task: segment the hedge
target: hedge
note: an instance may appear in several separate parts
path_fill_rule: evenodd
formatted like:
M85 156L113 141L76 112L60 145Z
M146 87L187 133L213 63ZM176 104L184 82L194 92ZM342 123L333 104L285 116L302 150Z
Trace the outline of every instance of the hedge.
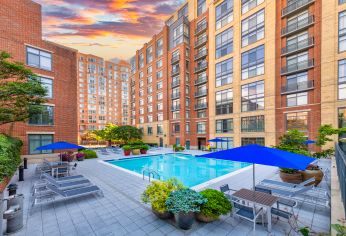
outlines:
M23 145L22 141L16 138L11 137L3 134L0 134L0 182L6 177L12 177L12 176L17 169L21 162L20 154L22 145Z
M78 152L86 154L85 155L85 159L90 159L97 158L97 153L94 151L89 149L85 149Z

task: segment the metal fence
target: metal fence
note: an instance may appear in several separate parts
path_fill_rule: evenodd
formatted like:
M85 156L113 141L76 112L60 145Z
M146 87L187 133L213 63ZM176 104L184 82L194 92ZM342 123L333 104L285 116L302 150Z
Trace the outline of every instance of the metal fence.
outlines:
M341 194L345 212L346 212L346 152L342 150L342 148L338 145L340 144L336 144L335 147L335 156L337 168L337 172L339 180Z

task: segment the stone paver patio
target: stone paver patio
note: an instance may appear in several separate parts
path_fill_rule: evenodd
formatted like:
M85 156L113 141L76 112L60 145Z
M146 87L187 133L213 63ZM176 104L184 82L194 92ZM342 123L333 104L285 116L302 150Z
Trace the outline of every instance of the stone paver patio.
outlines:
M25 173L25 182L19 182L19 192L25 193L25 204L24 215L25 227L14 236L20 236L24 235L31 236L47 235L52 236L59 235L63 236L78 235L152 235L252 235L252 223L225 215L218 221L208 224L196 223L191 230L185 231L176 228L173 222L163 221L153 215L149 206L140 203L140 196L148 183L148 181L100 163L101 159L111 159L116 157L112 155L94 160L89 160L78 163L77 173L84 175L103 190L105 197L92 196L36 207L29 215L29 194L32 184L36 179L33 175L35 166L31 165ZM330 209L303 204L295 209L295 213L299 215L299 224L310 227L317 232L329 232L330 224ZM242 187L248 188L252 187L252 171L250 169L230 178L209 186L216 189L225 182L232 188L238 189ZM261 225L256 226L256 235L297 235L291 229L290 225L284 221L274 222L271 234ZM259 181L265 178L277 178L277 168L262 166L258 166L256 170L256 180ZM323 165L331 165L327 160ZM163 149L156 152L165 152Z

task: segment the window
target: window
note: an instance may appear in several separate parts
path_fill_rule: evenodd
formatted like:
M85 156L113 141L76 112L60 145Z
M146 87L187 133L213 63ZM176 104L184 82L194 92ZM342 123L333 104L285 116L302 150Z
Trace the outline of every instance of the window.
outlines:
M180 124L178 123L174 123L176 124L172 124L172 129L173 133L179 133L180 131Z
M294 74L294 75L287 76L287 81L286 90L289 91L299 90L308 88L308 83L307 85L308 80L308 76L307 72L303 72L303 73Z
M244 20L242 22L242 47L244 47L257 41L264 38L264 9L263 9L258 12L250 16Z
M163 81L159 81L157 84L157 89L159 90L163 88Z
M253 83L247 84L242 86L242 99L241 97L242 103L242 112L259 110L263 110L264 108L264 81L262 80L263 81L258 81Z
M264 132L265 128L265 123L264 116L263 115L259 116L241 117L241 131L244 132Z
M224 90L216 92L216 115L229 114L233 113L233 93L232 89L226 89L228 90Z
M147 69L147 73L149 76L152 72L152 66L149 66Z
M156 66L157 68L161 68L163 64L162 63L162 59L161 59L156 62Z
M242 53L242 80L265 74L264 73L264 45L260 45L262 46L257 47L246 52Z
M146 50L146 62L147 64L151 63L153 59L152 52L152 46L149 46Z
M216 64L216 87L217 87L232 83L233 79L233 58L231 58Z
M220 120L216 120L216 133L228 133L233 132L233 119L224 119Z
M197 0L197 16L199 16L205 12L206 10L206 0Z
M157 125L157 135L162 135L163 133L163 125Z
M244 146L251 144L256 144L264 146L265 144L265 139L261 137L248 137L246 138L242 138L241 141L241 145Z
M287 107L296 106L304 105L308 104L308 93L306 92L302 92L304 93L299 93L291 94L287 95Z
M295 112L293 113L287 113L286 116L286 130L297 129L301 131L307 131L308 129L308 112Z
M220 29L221 28L229 23L233 20L233 0L224 0L222 3L217 6L215 10L216 18L216 30Z
M339 4L341 4L346 3L346 0L339 0Z
M225 141L221 142L219 142L215 143L217 149L219 149L226 150L234 147L234 142L232 137L216 137L221 139Z
M36 150L36 148L41 146L46 145L53 143L54 136L51 134L29 134L28 137L29 150L29 154L37 154L50 153L53 151L49 150L44 150L40 151Z
M153 128L150 126L148 126L147 129L147 135L149 136L153 135Z
M36 107L40 107L41 110L39 114L35 114L30 117L29 120L29 124L32 125L48 125L50 126L54 124L54 108L53 106L49 106L41 105Z
M183 16L187 16L188 14L188 4L184 5L178 12L178 18L182 17Z
M142 124L144 123L144 117L139 117L139 123Z
M163 121L163 113L158 113L157 116L157 121Z
M40 81L41 85L46 89L47 95L44 97L49 98L53 98L53 80L49 78L41 77L37 77L38 81Z
M51 71L52 69L52 54L48 52L43 51L35 48L30 47L26 47L27 59L27 65L35 67L42 69Z
M162 71L158 71L156 74L157 79L158 79L162 78L163 74Z
M197 114L197 118L206 118L206 111L204 110L200 111L198 111Z
M172 48L174 48L180 44L184 42L187 42L188 44L189 40L188 36L189 34L189 28L185 23L181 23L181 24L177 26L177 27L173 29L173 43L174 44L170 45L172 50Z
M339 61L339 65L338 80L338 99L346 99L346 59L344 59Z
M190 133L190 123L186 123L185 126L185 131L187 134Z
M307 64L308 58L309 60L308 52L303 52L289 57L287 57L286 63L288 72L296 68L300 63L304 63Z
M159 111L163 110L163 103L158 103L157 106L157 110Z
M172 118L175 119L179 119L180 117L180 112L178 111L174 111L172 114Z
M217 59L230 53L233 51L233 28L230 28L216 35L216 59Z
M242 0L242 14L244 14L257 6L264 2L264 0Z
M139 56L139 67L140 69L144 67L144 57L143 53L140 53Z
M162 100L163 99L163 95L161 91L160 93L157 93L157 100Z
M206 122L197 122L197 134L205 134L206 132Z

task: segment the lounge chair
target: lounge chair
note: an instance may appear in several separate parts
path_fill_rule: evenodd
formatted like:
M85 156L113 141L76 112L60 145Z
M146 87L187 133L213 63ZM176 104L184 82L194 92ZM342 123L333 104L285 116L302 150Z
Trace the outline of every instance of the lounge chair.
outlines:
M94 185L89 186L70 190L61 190L55 186L49 184L48 183L47 188L51 191L45 195L41 195L33 197L32 207L34 207L38 205L49 203L76 198L84 196L87 196L97 194L101 196L103 196L103 192L102 191L98 186Z
M243 219L253 222L253 231L255 234L256 222L258 217L261 216L262 216L262 225L264 225L263 208L257 208L255 205L251 206L244 205L239 202L233 202L234 210L233 214Z
M50 175L46 173L43 173L41 177L44 178L48 179L48 178L52 179L57 182L73 182L77 180L86 179L83 175L75 175L63 177L55 178Z

